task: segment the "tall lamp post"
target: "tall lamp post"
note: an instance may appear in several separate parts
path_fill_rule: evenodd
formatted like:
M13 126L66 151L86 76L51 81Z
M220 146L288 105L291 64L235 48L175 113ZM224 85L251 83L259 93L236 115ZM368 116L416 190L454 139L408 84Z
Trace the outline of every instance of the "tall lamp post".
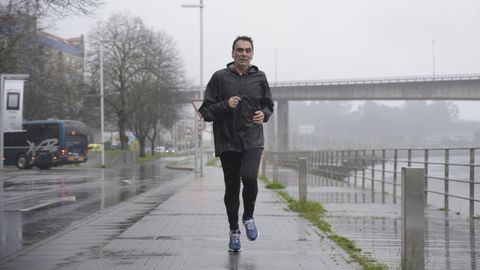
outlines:
M105 166L105 154L104 133L104 88L103 67L103 40L101 40L100 43L100 107L101 111L100 115L101 115L100 119L101 123L101 143L102 147L101 152L101 165L103 169Z
M101 124L101 143L102 147L101 152L101 165L103 169L105 166L105 153L104 132L104 86L103 65L103 43L106 42L115 42L115 40L111 39L102 39L99 44L100 56L100 106L101 114L100 118Z
M203 93L202 89L203 85L203 6L203 0L200 0L200 4L185 4L180 6L190 8L199 8L200 12L200 86L199 88L198 99L203 99ZM195 142L195 171L198 171L198 155L200 159L200 173L203 177L203 152L202 135L202 131L198 131L198 126L196 113L195 111L194 126L196 139ZM200 144L200 153L198 153L198 144Z

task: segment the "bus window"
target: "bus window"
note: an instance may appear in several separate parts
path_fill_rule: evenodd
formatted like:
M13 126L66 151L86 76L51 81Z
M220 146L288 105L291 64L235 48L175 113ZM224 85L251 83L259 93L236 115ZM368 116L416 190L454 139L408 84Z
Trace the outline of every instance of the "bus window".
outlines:
M35 144L36 145L38 145L49 139L59 139L59 130L58 125L50 124L37 125L33 124L27 124L29 125L24 125L24 128L27 132L29 141Z

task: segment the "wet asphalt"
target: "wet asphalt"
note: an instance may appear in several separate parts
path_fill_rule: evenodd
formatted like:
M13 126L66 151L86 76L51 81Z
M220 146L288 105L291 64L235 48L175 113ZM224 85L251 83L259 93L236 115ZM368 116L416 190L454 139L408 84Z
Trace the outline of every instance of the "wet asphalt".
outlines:
M161 217L155 213L155 208L193 181L188 172L180 171L169 172L163 165L154 163L149 165L127 166L104 171L103 178L100 169L83 170L85 177L98 179L85 183L80 182L81 173L64 181L72 183L71 190L60 183L58 179L50 182L56 188L51 189L33 184L31 179L50 172L32 171L24 175L23 181L18 180L18 186L30 186L31 190L18 191L10 185L6 184L2 193L2 214L13 212L23 213L15 218L9 219L13 224L2 224L2 241L6 239L11 243L22 243L10 241L17 235L21 235L24 239L29 239L25 231L34 232L32 238L45 232L41 230L20 228L12 234L6 233L4 229L21 225L28 211L20 211L32 207L33 194L47 198L47 194L63 194L66 198L72 196L75 185L93 188L99 195L91 209L97 209L85 217L71 223L66 228L56 228L60 231L76 232L67 228L79 228L84 232L72 233L71 239L78 247L77 264L85 261L89 263L84 269L94 269L89 266L103 267L104 258L122 259L114 262L115 267L124 266L125 259L138 263L133 257L104 253L105 249L100 252L94 248L110 244L115 251L121 241L123 249L137 251L141 248L130 247L132 239L118 236L132 232L132 224L137 229L141 227L141 218L150 213L150 217ZM340 182L309 176L309 199L322 202L329 212L325 218L331 224L335 232L354 241L363 252L388 265L390 269L399 269L400 257L400 205L388 196L385 200L377 193ZM426 245L425 249L426 261L425 269L479 269L480 255L480 239L477 235L480 228L480 219L471 220L461 212L446 213L439 210L439 206L429 205L426 210ZM279 180L288 185L287 190L293 197L298 191L298 172L288 169L280 169ZM233 268L239 261L230 261L225 268L230 269L260 269L251 266L265 263L263 257L254 264L242 253L243 263L237 268ZM217 223L210 220L218 215L209 213L205 218L215 226L206 226L215 232L215 237L210 240L223 247L225 239L217 240ZM154 194L148 194L152 191L141 183L143 178L149 178L149 181L160 182ZM56 203L58 207L39 208L41 212L74 205L76 202L65 201ZM155 225L148 230L140 229L134 231L142 235L158 229ZM2 178L7 182L15 178L7 172ZM90 234L95 234L91 239L82 240L80 236ZM29 214L37 213L36 219L43 220L38 209ZM133 199L142 198L134 204L123 204ZM177 181L160 180L169 175ZM191 194L198 196L198 187L194 187ZM39 237L38 243L45 242L49 237ZM28 251L30 245L26 244L19 248ZM189 209L178 207L179 214ZM108 218L108 213L114 209L116 213ZM141 243L148 238L136 237ZM214 205L218 207L221 200L217 199ZM176 212L167 216L180 217ZM184 261L191 264L196 261L188 259ZM21 204L21 198L30 203ZM77 168L65 168L65 169L82 171ZM26 257L23 262L29 262L30 257ZM171 229L180 228L177 223ZM2 223L6 220L5 216L1 216ZM273 175L269 168L267 176ZM93 250L90 255L84 250ZM195 212L191 216L196 217L199 213ZM149 234L150 239L164 239L161 237L151 238ZM83 223L89 226L75 226ZM143 196L136 196L133 194L146 194ZM82 211L77 211L76 215L81 215ZM261 202L270 202L270 198ZM69 254L76 252L69 249ZM192 253L185 253L188 258ZM175 204L170 202L172 209ZM164 258L179 258L172 256ZM30 246L38 245L34 242ZM71 244L64 244L71 248ZM203 253L199 251L193 254Z
M128 162L119 162L114 166L104 169L96 168L89 163L82 166L70 166L53 168L49 170L18 170L13 167L8 167L0 173L0 261L24 249L52 236L93 216L123 203L143 193L173 181L189 173L188 171L167 169L165 165L173 160L171 158L164 158L160 160L135 164ZM170 188L168 193L163 194L157 198L157 203L161 203L177 192L177 188ZM135 222L135 218L122 223L126 227Z

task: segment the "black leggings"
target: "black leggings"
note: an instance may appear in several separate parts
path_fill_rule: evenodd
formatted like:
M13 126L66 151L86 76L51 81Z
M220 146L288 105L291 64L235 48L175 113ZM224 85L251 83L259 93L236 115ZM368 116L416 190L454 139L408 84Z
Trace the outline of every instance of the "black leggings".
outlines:
M243 184L243 188L242 195L244 206L243 220L245 220L253 217L255 203L258 192L258 185L257 180L260 161L263 150L262 148L257 148L241 153L230 151L222 153L220 157L224 174L225 188L224 202L226 207L230 229L231 230L238 230L238 214L240 202L239 196L240 188L240 180Z

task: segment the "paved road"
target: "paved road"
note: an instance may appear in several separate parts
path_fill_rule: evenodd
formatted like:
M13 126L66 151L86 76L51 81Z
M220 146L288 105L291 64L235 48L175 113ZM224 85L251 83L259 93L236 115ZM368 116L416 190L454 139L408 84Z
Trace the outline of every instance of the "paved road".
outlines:
M69 226L73 226L94 214L105 211L138 195L165 184L188 173L185 171L171 170L164 167L168 160L157 161L139 164L123 163L117 167L104 170L88 166L76 167L60 167L49 170L18 170L14 168L8 168L1 173L0 179L3 189L0 189L0 239L0 260L26 247L36 243L53 235ZM170 194L165 194L158 201L163 201L176 192L176 190L171 190Z

